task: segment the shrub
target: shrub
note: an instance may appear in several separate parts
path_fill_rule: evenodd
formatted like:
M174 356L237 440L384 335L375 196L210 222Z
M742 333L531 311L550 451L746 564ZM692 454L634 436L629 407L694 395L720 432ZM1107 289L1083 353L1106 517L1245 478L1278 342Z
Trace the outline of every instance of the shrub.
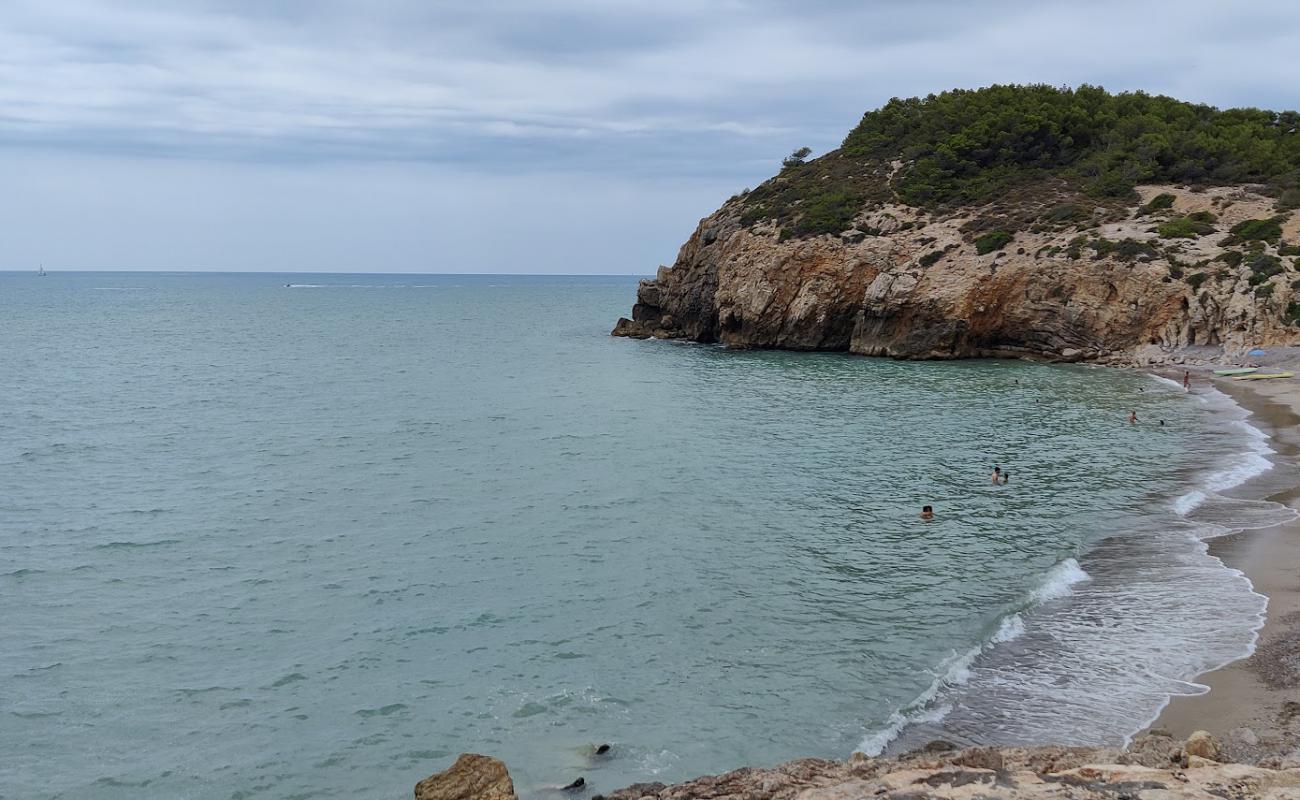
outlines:
M1247 264L1252 273L1248 281L1250 285L1255 286L1264 282L1273 276L1281 273L1283 269L1281 262L1277 257L1262 253L1251 257Z
M1041 221L1053 225L1061 225L1078 223L1089 219L1089 214L1081 205L1074 203L1064 203L1050 209L1039 217Z
M1278 255L1283 256L1300 256L1300 245L1291 245L1283 241L1279 241L1278 246Z
M860 199L848 192L832 192L814 198L804 206L803 211L791 227L782 227L780 239L826 234L836 234L850 228L860 206Z
M1136 259L1145 260L1151 260L1159 255L1158 249L1153 245L1147 242L1141 242L1131 238L1126 238L1119 242L1115 250L1117 257L1122 261L1131 261Z
M996 230L978 237L974 241L977 253L981 255L1002 249L1014 239L1013 234L1003 230Z
M1285 212L1300 208L1300 189L1292 188L1284 191L1277 200L1275 208L1278 212Z
M920 257L917 261L921 267L929 267L941 260L946 254L956 246L955 244L950 244L939 250L934 250Z
M1154 197L1136 211L1136 216L1145 216L1157 211L1171 209L1175 200L1175 196L1168 193L1161 193Z
M1088 247L1094 251L1094 260L1099 260L1105 257L1113 255L1120 261L1129 262L1136 260L1150 261L1159 256L1160 252L1154 245L1129 238L1118 241L1109 240L1102 237L1096 237L1085 241L1082 237L1077 237L1071 244L1071 250L1081 247Z
M1274 287L1272 284L1258 285L1254 292L1255 298L1266 298L1271 297Z
M1196 212L1196 213L1163 223L1157 226L1156 231L1161 238L1194 238L1215 232L1213 223L1217 218L1207 212Z
M811 148L805 146L796 149L782 161L783 168L790 168L804 164L807 158L812 152Z
M1207 278L1206 272L1198 272L1190 275L1186 276L1185 281L1194 291L1198 290Z
M1240 252L1231 250L1223 253L1216 257L1215 261L1221 261L1234 268L1239 266L1245 256Z
M1266 219L1256 219L1243 221L1230 229L1231 234L1244 241L1277 241L1281 235L1281 225L1284 219L1281 215Z
M1293 301L1288 304L1284 318L1292 325L1300 325L1300 303Z

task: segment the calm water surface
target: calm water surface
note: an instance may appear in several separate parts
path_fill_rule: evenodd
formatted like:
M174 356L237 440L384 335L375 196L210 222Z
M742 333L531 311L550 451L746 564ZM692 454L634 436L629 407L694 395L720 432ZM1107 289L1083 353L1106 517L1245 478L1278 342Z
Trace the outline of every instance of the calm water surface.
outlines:
M581 278L0 273L0 797L233 798L400 797L463 750L502 756L526 795L584 774L593 792L810 755L838 757L939 731L956 740L1122 740L1198 671L1241 651L1262 605L1242 578L1203 553L1203 526L1169 509L1206 468L1205 451L1249 461L1248 437L1184 394L1141 374L1003 362L901 363L836 355L743 352L606 335L634 297L634 278ZM1206 592L1216 592L1219 621L1197 620ZM996 462L1011 472L1010 485L995 488L986 476ZM613 742L614 757L592 762L588 747ZM1185 609L1180 591L1194 584L1203 598ZM936 506L935 523L916 520L923 503Z

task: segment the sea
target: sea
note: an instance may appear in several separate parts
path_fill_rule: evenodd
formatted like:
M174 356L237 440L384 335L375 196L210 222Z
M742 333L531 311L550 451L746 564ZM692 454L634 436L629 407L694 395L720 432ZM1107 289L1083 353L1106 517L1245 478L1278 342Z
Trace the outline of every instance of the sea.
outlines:
M957 743L1121 743L1151 721L1172 695L1204 692L1195 677L1251 651L1266 603L1245 577L1206 552L1209 538L1286 519L1293 512L1231 491L1276 467L1280 458L1229 397L1136 371L1004 361L902 362L838 354L731 350L712 345L614 338L608 332L634 301L635 277L181 273L0 273L0 798L154 798L397 798L466 751L503 758L520 794L587 797L641 781L670 781L800 757L889 752L941 738Z

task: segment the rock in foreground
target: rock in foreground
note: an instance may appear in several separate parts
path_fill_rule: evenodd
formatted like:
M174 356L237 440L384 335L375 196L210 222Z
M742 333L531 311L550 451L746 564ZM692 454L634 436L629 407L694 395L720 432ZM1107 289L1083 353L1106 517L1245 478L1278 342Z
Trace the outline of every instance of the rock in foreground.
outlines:
M973 748L960 750L945 742L935 742L921 750L892 758L871 758L857 753L846 762L817 759L799 759L768 769L747 768L672 785L658 783L638 784L604 795L593 795L592 800L977 800L1233 800L1249 798L1264 800L1300 800L1300 754L1272 758L1257 765L1217 762L1208 755L1222 752L1217 740L1200 730L1183 742L1158 729L1136 738L1126 750L1093 747ZM420 782L416 789L416 800L514 800L513 787L502 763L484 756L463 755L453 768Z
M806 758L769 769L743 769L670 786L640 785L606 795L605 800L685 800L731 798L743 800L919 800L930 798L973 800L977 798L1102 800L1154 800L1252 798L1267 800L1300 800L1300 769L1279 769L1238 764L1220 764L1187 752L1183 743L1156 732L1139 738L1127 752L1108 748L976 748L964 750L928 749L896 758L873 759L858 754L845 763ZM1191 749L1203 748L1207 743L1199 739Z
M505 764L497 759L482 755L466 753L461 755L451 767L444 771L428 777L416 784L414 794L416 800L516 800L515 790Z

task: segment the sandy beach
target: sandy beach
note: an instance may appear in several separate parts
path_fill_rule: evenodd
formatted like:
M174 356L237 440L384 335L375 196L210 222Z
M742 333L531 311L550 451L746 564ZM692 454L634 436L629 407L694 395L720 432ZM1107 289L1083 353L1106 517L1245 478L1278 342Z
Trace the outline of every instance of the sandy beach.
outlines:
M1183 737L1200 728L1219 736L1227 756L1247 762L1286 756L1300 747L1300 521L1260 530L1248 530L1210 541L1210 552L1249 577L1256 591L1268 597L1267 617L1252 655L1196 679L1209 690L1201 695L1177 697L1165 708L1152 726ZM1214 384L1251 413L1251 423L1271 437L1270 446L1283 458L1300 453L1297 425L1300 421L1300 385L1293 380L1242 382L1213 378ZM1249 482L1231 493L1235 496L1265 498L1300 509L1300 488L1262 490ZM1272 488L1277 486L1278 466L1268 474ZM1212 379L1208 373L1196 377L1199 382Z

